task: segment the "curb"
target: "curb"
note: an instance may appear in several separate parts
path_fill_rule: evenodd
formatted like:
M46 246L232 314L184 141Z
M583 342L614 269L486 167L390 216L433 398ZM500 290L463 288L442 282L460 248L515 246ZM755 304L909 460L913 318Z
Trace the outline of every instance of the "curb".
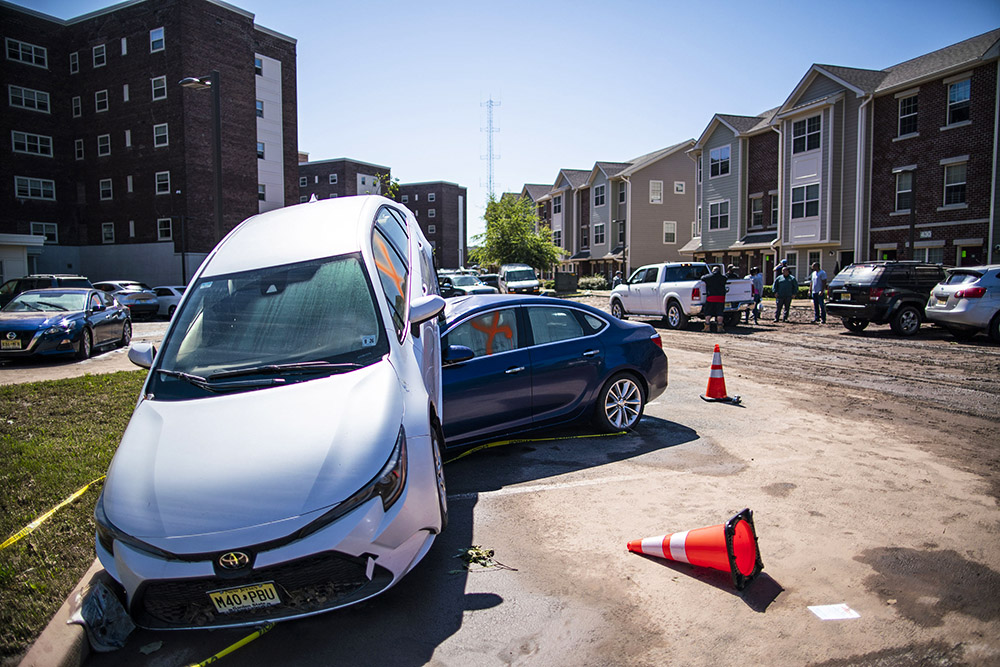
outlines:
M19 663L19 667L81 667L86 662L91 650L83 625L67 623L76 607L77 596L87 587L109 577L96 558L88 570L77 584L59 609Z

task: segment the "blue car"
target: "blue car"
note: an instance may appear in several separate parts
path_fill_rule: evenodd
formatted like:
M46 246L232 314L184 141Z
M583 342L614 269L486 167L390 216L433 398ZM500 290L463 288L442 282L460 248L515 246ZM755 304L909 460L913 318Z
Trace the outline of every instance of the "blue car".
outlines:
M603 431L631 430L641 418L645 404L660 395L667 387L668 363L658 331L646 324L621 321L596 308L555 298L535 296L477 295L447 301L446 324L442 329L444 431L447 448L460 447L497 436L591 417Z
M74 355L80 359L89 358L94 348L111 345L126 346L131 341L132 327L128 309L119 304L112 295L92 288L48 288L22 292L0 310L0 359L52 355Z

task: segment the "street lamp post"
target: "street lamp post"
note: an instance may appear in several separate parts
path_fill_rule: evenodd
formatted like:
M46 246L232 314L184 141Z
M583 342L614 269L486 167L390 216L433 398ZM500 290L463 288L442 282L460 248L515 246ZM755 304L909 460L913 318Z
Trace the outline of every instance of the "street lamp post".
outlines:
M916 206L916 195L917 173L915 165L893 169L892 173L898 177L899 174L906 173L910 174L910 191L909 214L909 250L908 257L911 261L915 259L915 228Z
M220 75L218 70L213 70L208 76L196 77L187 77L178 82L181 86L197 90L212 89L214 148L213 153L214 185L215 189L214 216L214 241L218 242L221 238L222 220L222 147L221 136L221 110Z

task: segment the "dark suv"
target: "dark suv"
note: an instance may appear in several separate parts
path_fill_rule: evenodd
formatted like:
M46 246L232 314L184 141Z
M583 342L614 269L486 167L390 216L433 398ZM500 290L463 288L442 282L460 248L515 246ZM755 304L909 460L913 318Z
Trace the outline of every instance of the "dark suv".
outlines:
M93 286L87 277L67 274L35 274L9 280L0 285L0 307L4 306L20 293L27 290L54 287L79 287L92 288Z
M889 323L894 333L901 336L913 336L919 329L921 321L925 319L924 308L934 286L945 278L945 270L941 265L910 261L873 261L850 265L837 274L829 285L829 302L826 309L833 316L841 317L846 328L854 332L860 332L871 322L878 324Z

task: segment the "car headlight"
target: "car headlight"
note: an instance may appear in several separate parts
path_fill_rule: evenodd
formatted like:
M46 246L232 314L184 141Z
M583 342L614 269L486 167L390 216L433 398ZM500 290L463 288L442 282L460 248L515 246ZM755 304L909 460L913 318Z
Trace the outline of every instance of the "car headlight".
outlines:
M407 470L407 457L405 431L401 425L393 450L381 471L370 481L358 491L300 530L297 537L304 537L321 529L359 506L376 497L381 497L383 509L387 511L401 496L405 485Z
M74 323L70 321L64 320L42 332L46 335L53 335L69 333L74 329Z

